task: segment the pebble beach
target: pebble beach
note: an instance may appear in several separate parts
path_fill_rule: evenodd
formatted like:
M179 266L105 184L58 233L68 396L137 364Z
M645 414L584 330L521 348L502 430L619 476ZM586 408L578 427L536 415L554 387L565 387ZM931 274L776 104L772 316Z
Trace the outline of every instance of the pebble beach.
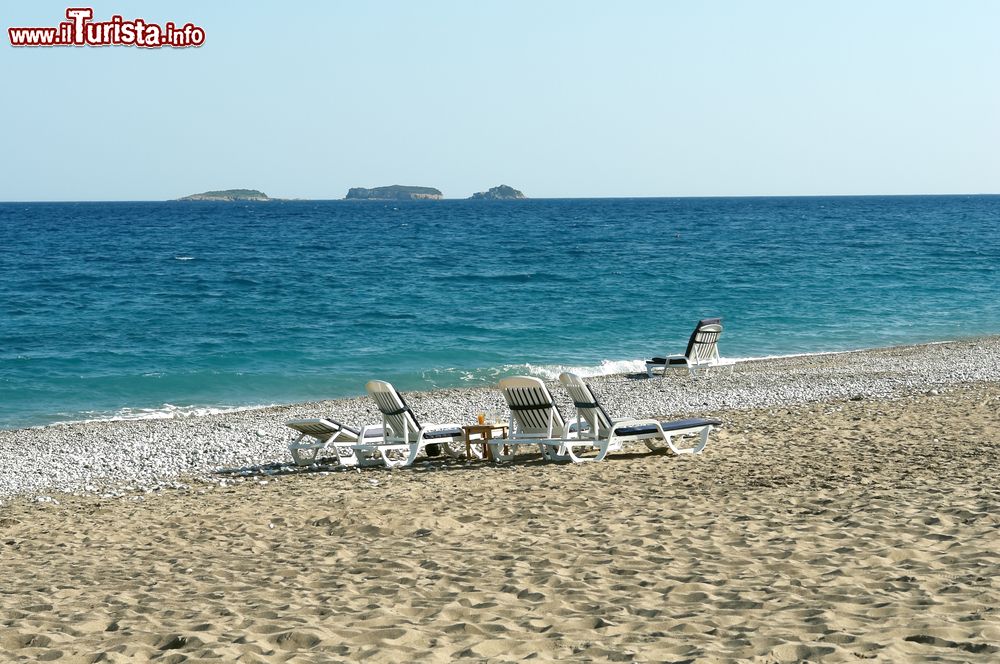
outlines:
M53 493L94 494L109 497L181 486L193 481L224 482L218 470L273 470L292 461L286 448L292 433L283 422L298 418L329 417L355 427L379 422L381 417L367 396L179 418L82 422L0 432L0 500L27 496L43 500ZM840 399L893 398L973 383L1000 381L1000 336L973 340L829 354L744 361L731 374L723 372L690 381L682 372L651 380L644 374L588 377L611 416L677 418L696 415L716 416L724 411L787 406ZM405 393L422 423L472 423L478 412L493 412L506 419L509 414L498 391L493 386ZM575 410L557 380L548 385L562 412L570 416Z
M0 661L454 661L970 661L993 661L1000 656L1000 415L1000 336L951 342L740 362L732 374L654 379L638 374L589 378L611 415L672 418L707 415L724 421L702 455L678 457L635 446L595 464L548 464L529 454L511 464L420 458L412 469L340 469L331 459L304 469L290 464L288 419L327 416L357 426L379 420L367 398L304 403L176 419L86 422L0 432L0 572L7 581L0 596ZM471 423L479 411L507 414L496 388L480 387L406 393L422 422ZM549 387L565 414L573 411L565 392L555 382Z

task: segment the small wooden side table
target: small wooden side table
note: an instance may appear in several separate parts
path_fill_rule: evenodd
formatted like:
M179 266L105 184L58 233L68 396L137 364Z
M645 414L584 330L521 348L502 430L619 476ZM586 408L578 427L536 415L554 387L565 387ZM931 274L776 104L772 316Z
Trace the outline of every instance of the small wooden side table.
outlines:
M475 441L478 445L480 442L483 446L483 459L492 460L492 454L489 447L489 441L495 438L502 438L506 439L508 434L508 425L503 423L495 423L493 424L475 424L462 426L465 436L466 455L468 460L473 458L471 450L472 436L479 436L480 439ZM493 435L499 431L499 436Z

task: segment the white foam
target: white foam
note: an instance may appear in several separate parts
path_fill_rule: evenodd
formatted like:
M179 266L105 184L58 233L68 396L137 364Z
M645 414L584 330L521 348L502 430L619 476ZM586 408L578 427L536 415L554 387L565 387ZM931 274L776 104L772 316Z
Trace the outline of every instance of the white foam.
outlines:
M599 365L589 366L557 365L509 364L468 370L452 368L431 370L423 373L423 378L434 382L437 376L449 377L457 375L458 379L464 382L478 383L483 381L490 382L506 376L519 375L532 375L548 380L556 380L562 372L571 372L584 377L645 372L645 360L602 360Z
M582 378L611 375L646 373L646 359L604 360L597 365L587 365L579 366L554 364L554 365L513 364L467 372L462 376L462 380L471 381L479 380L487 376L501 376L519 374L535 376L547 380L557 380L560 374L564 372L574 373ZM855 352L862 352L869 349L855 349L850 350L826 351L740 357L724 357L723 359L737 363L742 362L833 355Z
M165 404L158 408L123 408L113 413L104 413L93 411L83 413L90 416L82 420L77 420L63 424L83 422L122 421L173 419L180 419L227 413L255 410L270 407L277 404L268 404L248 406L177 406L170 404Z
M581 377L589 377L620 374L645 373L645 360L612 360L604 359L597 365L583 366L561 365L534 365L530 364L518 365L512 365L511 368L523 368L524 373L548 380L557 380L560 374L566 372L573 373Z
M175 261L176 260L183 261L187 261L194 260L194 256L174 256Z

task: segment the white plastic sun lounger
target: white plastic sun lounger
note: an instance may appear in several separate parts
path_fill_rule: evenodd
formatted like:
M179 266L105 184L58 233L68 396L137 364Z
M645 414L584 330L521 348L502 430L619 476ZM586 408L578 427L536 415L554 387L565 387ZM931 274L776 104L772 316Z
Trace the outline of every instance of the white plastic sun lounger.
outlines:
M371 443L363 440L351 446L362 460L362 465L367 464L367 457L377 454L385 466L410 466L422 449L431 444L440 444L453 455L459 450L464 453L464 431L459 424L438 424L421 426L415 414L406 403L402 396L390 383L379 380L371 380L366 385L366 390L377 406L382 416L383 441ZM390 453L403 453L404 458L391 458Z
M517 376L501 379L499 386L510 411L510 417L508 438L489 442L490 450L495 461L507 461L512 459L517 447L525 445L537 445L545 458L557 458L557 451L566 432L566 423L543 381L535 377L523 376ZM502 454L503 447L512 448L509 454Z
M654 372L659 371L661 378L671 369L686 369L693 378L700 371L707 372L713 368L728 368L731 372L735 365L735 361L721 358L718 349L718 341L723 331L721 318L707 318L699 321L691 335L684 354L670 355L663 357L655 357L645 363L648 376L652 379Z
M676 454L699 454L705 448L712 428L722 424L720 420L699 418L660 422L654 419L612 419L600 403L594 390L578 376L571 373L562 373L559 379L572 398L577 411L576 433L574 438L565 440L561 451L575 462L586 460L577 456L574 450L579 447L596 447L599 453L591 460L602 460L608 452L619 451L625 442L642 441L651 451L661 450L663 443ZM698 442L692 447L682 448L675 445L673 438L698 435Z
M300 433L297 437L288 444L289 450L296 465L305 466L316 462L320 453L332 451L340 463L345 466L356 465L358 460L350 445L362 438L369 443L382 442L382 427L366 427L361 431L329 418L317 418L315 419L300 419L287 421L285 425Z

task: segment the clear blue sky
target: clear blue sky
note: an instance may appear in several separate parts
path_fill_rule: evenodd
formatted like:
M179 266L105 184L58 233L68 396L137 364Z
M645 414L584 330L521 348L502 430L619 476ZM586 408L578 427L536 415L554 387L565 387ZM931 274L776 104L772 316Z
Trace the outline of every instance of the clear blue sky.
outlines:
M341 198L349 187L400 184L437 186L449 197L462 197L503 182L536 197L978 193L1000 193L1000 1L969 1L543 2L486 1L418 2L94 2L95 19L106 20L114 14L156 22L194 23L206 28L207 42L199 49L75 48L11 48L5 30L11 26L53 26L63 19L67 2L37 1L3 5L0 200L136 200L172 198L208 189L250 187L281 197Z

